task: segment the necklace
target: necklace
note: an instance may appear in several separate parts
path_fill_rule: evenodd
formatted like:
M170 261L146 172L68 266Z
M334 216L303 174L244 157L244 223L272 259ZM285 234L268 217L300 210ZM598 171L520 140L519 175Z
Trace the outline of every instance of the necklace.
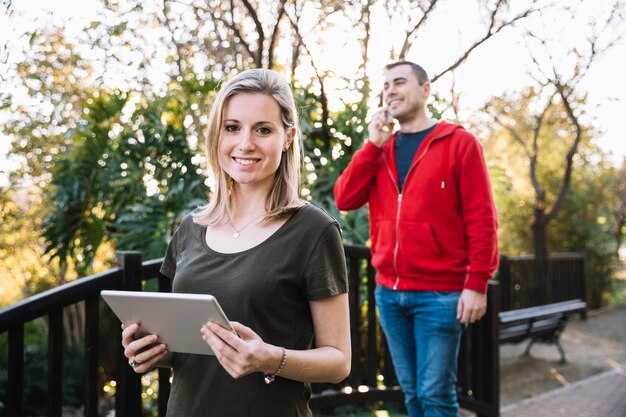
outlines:
M266 213L262 213L254 218L243 226L241 228L237 229L231 221L228 222L235 231L232 235L232 239L237 239L240 235L241 231L254 222L260 217L264 215Z

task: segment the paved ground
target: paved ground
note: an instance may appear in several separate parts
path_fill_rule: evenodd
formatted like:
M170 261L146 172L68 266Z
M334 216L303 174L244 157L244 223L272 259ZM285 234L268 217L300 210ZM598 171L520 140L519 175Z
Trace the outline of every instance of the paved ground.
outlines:
M626 303L605 309L592 311L585 322L577 318L570 321L562 337L562 341L569 362L562 365L558 363L558 354L556 348L551 346L534 346L530 357L520 357L524 344L516 346L505 345L501 347L501 417L535 417L560 416L583 417L626 417ZM619 251L625 267L619 275L623 280L626 275L626 246ZM623 300L624 285L620 285L621 296Z
M567 363L561 364L557 348L552 345L534 344L530 356L522 356L527 342L514 345L504 345L500 347L501 361L500 371L501 379L501 417L551 417L555 416L582 417L626 417L626 304L589 312L587 320L582 320L577 316L572 317L561 337L562 344L566 353ZM461 417L470 417L475 415L462 410Z
M559 364L560 357L556 346L535 344L529 357L522 356L527 342L514 345L504 345L500 347L501 361L500 369L501 381L500 399L501 403L501 417L626 417L626 303L609 308L589 312L588 320L581 320L577 315L571 318L561 339L567 358L567 364ZM460 417L474 417L474 413L462 409Z
M626 368L619 369L607 371L599 375L582 380L570 385L501 409L501 417L553 417L557 416L580 417L626 417Z
M561 338L568 362L564 364L559 364L559 353L554 345L533 345L530 357L520 356L525 347L525 343L514 345L505 345L501 347L501 405L505 407L527 399L536 397L559 388L567 387L574 383L597 375L610 370L621 370L626 363L626 304L607 309L591 311L586 321L580 320L577 316L572 318ZM621 397L626 397L626 385L622 385ZM593 394L586 394L582 391L580 397L589 397Z

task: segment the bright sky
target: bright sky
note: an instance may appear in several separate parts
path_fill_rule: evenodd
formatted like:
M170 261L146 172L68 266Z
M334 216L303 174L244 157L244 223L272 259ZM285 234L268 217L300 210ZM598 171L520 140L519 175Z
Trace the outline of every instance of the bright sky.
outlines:
M464 110L463 118L469 118L490 97L508 91L515 91L533 83L528 74L531 67L524 37L519 29L506 29L473 52L468 61L460 68L455 77L456 90L461 93L461 105ZM620 44L595 64L581 87L588 91L588 111L605 133L597 139L598 145L614 154L613 158L616 163L626 156L626 139L621 119L626 113L626 83L622 82L626 70L626 42ZM460 51L480 35L468 33L468 22L475 22L479 28L481 16L472 1L443 2L427 25L420 31L420 36L407 58L424 65L431 75L442 70L458 57ZM11 28L4 15L0 12L0 46L25 27L33 27L51 19L31 12L35 10L48 10L54 6L52 19L56 22L70 22L65 25L68 31L78 30L93 17L97 2L93 0L62 0L52 3L46 0L21 0L13 5L15 10L30 11L14 23L20 28ZM348 76L355 74L359 48L354 38L346 29L346 23L337 18L337 33L325 33L325 48L313 52L318 65ZM383 17L387 14L381 9L374 9L372 16L371 57L370 74L373 89L380 89L382 67L386 63L389 45L393 44L398 48L402 41L401 37L393 38L393 30L376 16ZM565 22L541 16L541 20L554 37L560 37L562 43L554 51L567 51L574 41L586 35L580 29L586 21L596 19L600 2L587 0L574 21ZM13 168L9 155L9 139L0 135L0 186L7 183L1 171ZM446 97L452 78L448 75L437 82L432 89ZM533 24L540 31L539 16L526 21L524 25ZM393 22L392 27L405 27L407 22ZM556 0L558 4L572 3L576 0ZM0 61L0 74L6 68ZM517 6L525 1L512 2Z

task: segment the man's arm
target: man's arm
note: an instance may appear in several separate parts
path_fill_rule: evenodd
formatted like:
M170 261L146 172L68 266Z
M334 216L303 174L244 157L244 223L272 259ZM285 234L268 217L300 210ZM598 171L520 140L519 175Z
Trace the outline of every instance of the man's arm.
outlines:
M336 182L334 189L334 194L337 207L341 210L350 210L357 209L364 205L368 202L369 194L369 187L377 172L382 152L382 147L392 136L391 130L394 126L392 121L387 120L386 108L381 108L374 116L368 127L369 138L361 149L354 154L352 160Z
M497 228L497 215L487 168L480 143L473 136L464 150L459 178L460 190L462 201L462 213L468 238L470 263L464 289L460 297L457 315L461 322L471 323L481 318L486 313L486 298L487 282L492 276L498 265Z

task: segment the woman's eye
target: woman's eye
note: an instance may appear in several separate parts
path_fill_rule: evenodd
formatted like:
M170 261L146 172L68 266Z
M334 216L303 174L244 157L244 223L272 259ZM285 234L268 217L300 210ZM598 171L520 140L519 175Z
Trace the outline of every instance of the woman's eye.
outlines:
M234 132L238 129L236 125L226 125L224 129L228 132Z
M258 132L263 135L267 135L271 133L271 129L270 129L266 127L262 127L258 129Z

